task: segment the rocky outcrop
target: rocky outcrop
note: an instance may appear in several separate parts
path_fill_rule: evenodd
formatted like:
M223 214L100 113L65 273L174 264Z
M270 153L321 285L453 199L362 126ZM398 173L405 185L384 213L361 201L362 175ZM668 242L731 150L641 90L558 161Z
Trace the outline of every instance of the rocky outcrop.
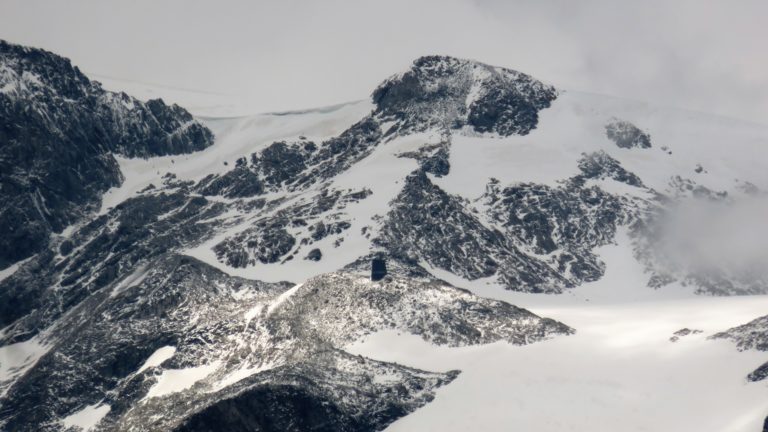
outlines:
M481 201L481 210L459 198L446 193L431 181L422 168L409 176L401 193L393 202L376 242L396 257L408 257L415 262L421 259L432 265L469 279L475 279L494 276L509 289L534 292L558 292L584 282L598 280L604 272L604 266L593 252L595 248L612 242L618 227L630 223L636 215L636 204L630 199L609 194L598 187L585 184L586 177L616 177L621 180L631 181L637 177L623 170L614 159L598 155L586 159L584 174L564 181L559 187L523 183L502 188L493 179Z
M749 350L768 351L768 316L763 316L747 323L710 336L711 339L725 339L735 343L739 351ZM768 361L747 375L747 380L752 381L759 381L768 377Z
M0 185L0 198L4 203L0 212L0 269L42 250L47 243L50 232L59 232L94 209L104 191L121 183L122 176L114 156L141 157L187 153L203 149L212 143L212 133L192 118L190 114L178 106L167 106L160 100L141 102L122 93L107 92L96 82L91 81L66 59L46 51L14 45L0 40Z
M599 180L610 179L636 187L644 187L641 179L636 175L624 169L619 162L603 151L587 154L583 154L577 165L582 173L581 177L584 179L590 179Z
M443 56L427 56L416 59L410 69L387 80L374 91L373 100L377 106L376 115L387 121L395 121L395 126L387 133L425 130L429 128L454 129L469 126L472 130L482 133L493 133L504 136L527 134L537 126L539 110L549 107L558 94L555 89L517 71L495 67L472 61Z
M0 281L0 324L5 330L0 338L0 344L19 342L31 338L94 293L132 273L150 260L182 246L195 244L212 235L214 222L209 219L223 213L227 207L221 203L210 202L201 197L190 197L183 191L156 191L124 201L107 214L99 217L85 225L61 245L63 250L70 250L65 256L58 255L56 245L38 255L8 278Z
M192 258L168 253L97 291L71 310L55 327L36 338L47 350L28 372L8 384L0 412L0 427L7 430L44 431L61 429L59 420L92 405L106 405L110 408L100 423L101 430L203 430L211 424L226 425L232 430L259 430L277 427L292 430L378 430L432 400L435 389L452 381L459 372L433 373L348 354L343 347L373 332L392 329L417 335L437 345L460 346L502 341L522 345L573 332L569 327L500 301L484 299L434 280L418 281L394 276L374 284L365 274L335 273L318 276L298 286L286 283L270 284L232 277ZM190 384L180 388L164 386L168 374L180 376L201 369L186 378ZM159 351L167 353L161 360L150 361Z
M615 143L618 147L627 149L636 148L646 149L651 147L651 139L649 134L643 131L633 124L629 122L613 118L605 127L607 138Z
M726 339L731 341L736 344L737 349L742 350L751 350L768 351L768 316L763 316L740 326L735 327L711 336L712 339Z

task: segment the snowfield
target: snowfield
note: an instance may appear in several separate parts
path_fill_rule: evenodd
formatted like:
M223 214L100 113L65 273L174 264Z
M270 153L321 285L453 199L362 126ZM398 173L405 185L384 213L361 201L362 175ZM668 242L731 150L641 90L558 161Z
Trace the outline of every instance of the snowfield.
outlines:
M645 288L640 270L629 265L627 249L620 246L607 246L602 251L609 268L603 280L580 287L561 295L522 294L502 290L479 281L462 281L443 272L437 272L442 277L477 294L504 300L568 324L577 330L575 335L520 347L503 343L461 348L435 347L414 336L388 331L377 333L347 348L354 353L434 371L458 369L463 372L451 385L439 390L434 402L389 426L388 431L502 431L517 430L546 432L565 431L703 431L736 432L761 430L768 407L766 383L747 383L745 375L765 361L765 354L755 351L737 352L732 343L721 340L707 340L708 336L765 314L768 309L768 296L722 297L695 296L680 286L673 293ZM702 333L683 336L676 342L669 341L674 332L684 328L702 330Z

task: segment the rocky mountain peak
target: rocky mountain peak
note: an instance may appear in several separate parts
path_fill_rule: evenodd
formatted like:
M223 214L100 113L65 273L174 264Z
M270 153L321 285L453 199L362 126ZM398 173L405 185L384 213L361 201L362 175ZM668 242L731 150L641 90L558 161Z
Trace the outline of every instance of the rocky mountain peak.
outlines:
M7 205L0 212L0 269L39 251L45 245L51 232L59 232L96 207L103 192L122 183L122 174L114 156L145 157L188 153L206 148L213 143L213 134L180 106L168 106L160 99L144 103L125 94L104 91L99 83L90 80L67 59L44 50L16 45L0 40L0 185L0 197Z
M474 61L445 56L425 56L415 60L411 68L384 81L374 92L372 96L378 112L384 119L398 122L398 130L424 130L431 127L457 129L467 126L473 131L481 133L492 133L504 136L515 135L525 135L535 128L538 121L538 111L548 107L557 96L557 90L523 73Z
M72 65L70 60L45 50L16 45L0 40L0 92L9 95L23 96L27 94L24 90L33 90L43 91L47 89L54 93L66 98L72 99L83 97L91 86L98 86L97 82L93 84L77 67Z

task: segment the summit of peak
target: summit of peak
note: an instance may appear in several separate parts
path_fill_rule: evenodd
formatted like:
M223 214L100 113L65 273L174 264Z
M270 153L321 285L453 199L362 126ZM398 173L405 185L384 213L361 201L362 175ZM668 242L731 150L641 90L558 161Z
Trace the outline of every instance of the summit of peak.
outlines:
M539 81L528 75L509 69L491 66L480 62L447 56L432 55L417 58L409 69L389 78L377 87L372 96L378 112L384 118L395 121L398 125L397 130L424 130L430 128L457 129L467 126L479 133L492 133L504 136L519 134L525 135L535 128L538 120L538 111L548 107L557 96L556 89Z

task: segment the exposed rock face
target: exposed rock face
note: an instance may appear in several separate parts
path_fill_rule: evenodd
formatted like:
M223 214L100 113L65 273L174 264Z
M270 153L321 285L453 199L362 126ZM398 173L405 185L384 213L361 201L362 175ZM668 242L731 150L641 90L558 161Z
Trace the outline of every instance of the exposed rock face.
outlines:
M618 227L630 223L638 214L637 204L626 198L614 196L597 187L586 185L586 179L608 177L634 185L640 183L634 175L623 170L617 162L603 154L586 156L582 168L585 174L565 181L557 188L536 184L520 184L500 189L497 182L492 180L482 201L484 210L479 212L460 198L449 195L429 180L423 169L410 174L400 195L393 201L377 242L397 257L422 258L431 265L470 279L494 276L510 289L535 292L557 292L584 282L598 280L604 272L604 267L592 250L611 242Z
M432 174L439 178L449 174L450 170L449 154L450 150L450 146L449 135L437 145L426 145L422 147L417 151L402 153L399 157L416 159L424 172Z
M39 254L10 277L0 282L0 327L12 326L4 330L0 342L9 343L27 340L52 323L91 294L130 274L154 258L181 246L193 244L210 236L213 222L205 220L225 212L224 204L210 202L201 197L190 197L180 190L169 194L164 191L130 199L117 206L106 215L99 217L87 224L68 240L73 251L65 257L58 257L53 249Z
M635 148L641 148L646 149L651 147L651 140L648 134L629 122L613 118L605 127L607 137L619 147L628 149Z
M503 340L511 343L521 345L573 332L568 326L553 320L539 317L526 310L501 301L478 297L466 291L432 279L422 280L397 277L386 278L374 283L365 275L340 273L323 275L309 280L291 295L290 300L278 305L280 313L275 319L277 333L283 335L308 335L337 344L344 345L381 329L391 329L421 336L425 340L439 345L466 346ZM304 314L311 314L315 319L297 319ZM440 304L439 311L433 314L432 304Z
M525 135L537 126L539 110L549 107L558 94L555 89L517 71L494 67L477 62L442 56L428 56L416 59L411 69L384 82L373 92L373 99L377 106L377 114L384 120L397 122L394 130L400 132L424 130L431 127L451 129L467 125L477 132L495 133L504 136L516 134Z
M644 187L641 179L636 175L624 169L619 162L612 158L604 152L601 151L589 154L584 154L578 165L584 179L593 179L597 180L610 179L636 187Z
M100 195L110 187L119 185L123 179L113 154L136 157L186 153L203 149L212 143L212 133L193 119L189 113L177 106L167 106L160 99L143 103L126 95L104 91L97 82L92 82L66 59L42 50L23 47L0 41L0 184L0 197L4 203L0 215L0 269L41 250L46 245L50 232L59 232L98 205Z
M316 248L315 248L311 250L310 251L305 258L305 259L313 261L320 261L322 258L322 253L320 249Z
M287 283L267 284L229 276L195 259L169 254L137 269L135 273L96 291L41 337L47 352L6 390L0 424L4 430L59 430L58 420L91 405L107 404L110 408L100 425L103 430L203 430L211 424L226 425L232 430L269 430L270 426L295 430L377 430L432 400L434 389L453 380L458 372L430 373L344 353L343 347L370 333L390 328L418 335L435 344L461 346L504 340L516 344L526 344L574 331L564 325L499 301L483 299L436 281L396 278L374 284L364 275L344 273L322 275L290 289ZM194 379L190 389L163 389L165 373L181 373L198 368L207 371ZM174 347L170 359L154 364L146 363L161 347ZM59 379L65 380L45 393L38 390Z
M717 339L727 339L735 343L739 350L748 350L753 349L761 351L768 351L768 316L763 316L743 325L715 334L710 338Z
M727 339L734 343L739 351L750 350L768 351L768 316L763 316L747 323L716 334L710 337L713 339ZM768 377L768 361L747 375L748 381L759 381Z
M688 328L684 328L674 332L670 339L671 342L677 342L681 337L690 336L688 335L698 334L702 333L702 331L697 329L692 330Z
M768 378L768 360L752 372L747 375L747 380L751 382L755 382L764 380L764 379Z
M348 230L351 225L342 211L348 206L370 197L370 190L350 191L343 192L339 190L323 189L318 193L307 198L302 197L289 204L280 199L269 203L263 210L262 216L256 219L245 229L228 237L213 247L219 260L232 266L244 268L258 263L274 263L295 257L301 247L311 245L328 237L334 237L338 240L341 234Z
M432 374L414 370L402 369L372 362L366 359L354 359L355 370L367 368L366 372L356 376L344 375L338 376L317 369L293 371L282 379L289 381L282 385L280 377L272 377L267 381L229 399L224 399L193 415L174 431L203 431L220 430L249 432L266 430L283 431L367 431L382 430L392 422L431 400L433 396L429 389L449 383L457 374ZM400 380L388 385L372 384L370 377L386 371L399 374ZM317 383L321 380L347 380L351 378L363 383L360 387L331 388L325 383ZM393 398L386 393L398 395ZM325 372L328 376L317 373Z
M129 407L129 402L146 392L146 380L152 378L151 371L136 373L141 365L156 349L167 345L180 347L187 344L186 349L178 349L171 366L183 367L202 352L190 317L198 315L207 338L222 338L224 329L205 328L214 325L216 317L231 307L237 293L259 297L282 291L287 284L267 284L232 278L190 258L169 255L153 262L150 266L140 267L130 276L94 293L74 308L58 325L43 336L51 343L47 352L34 367L9 389L3 404L5 414L0 420L3 430L56 430L55 425L43 426L69 411L105 399L114 402L113 415ZM55 380L58 384L45 393L38 390ZM204 306L214 302L222 306L219 311Z
M209 175L198 183L196 190L204 196L222 196L228 198L245 198L252 197L265 193L265 188L263 182L258 176L246 167L238 167L220 176L214 175Z

